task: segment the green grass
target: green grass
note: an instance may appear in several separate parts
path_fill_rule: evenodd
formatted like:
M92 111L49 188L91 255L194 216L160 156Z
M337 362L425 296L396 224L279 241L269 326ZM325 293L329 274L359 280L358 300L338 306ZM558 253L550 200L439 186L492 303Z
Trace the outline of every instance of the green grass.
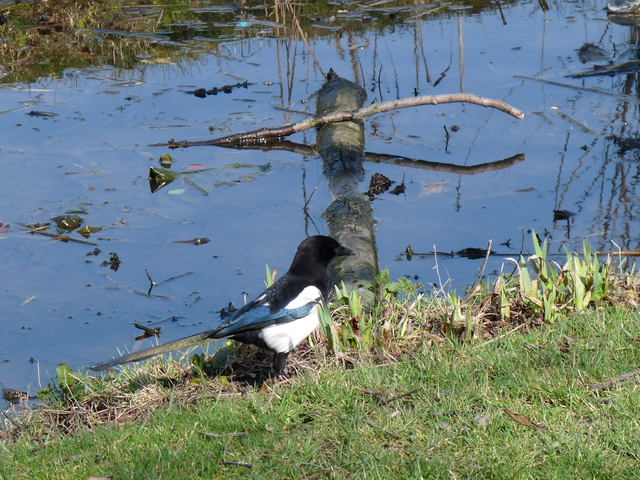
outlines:
M75 430L70 436L40 437L40 443L26 437L10 445L0 444L0 479L86 479L91 476L111 476L115 479L320 478L627 479L640 478L640 386L636 377L606 390L592 392L588 386L636 369L640 363L640 316L614 308L575 315L531 331L508 334L489 342L448 340L441 346L422 339L414 341L392 359L389 355L362 356L349 367L328 363L293 380L256 391L233 394L212 393L209 398L172 401L173 390L166 390L167 403L140 422ZM413 393L389 403L380 400ZM518 423L504 409L522 416Z

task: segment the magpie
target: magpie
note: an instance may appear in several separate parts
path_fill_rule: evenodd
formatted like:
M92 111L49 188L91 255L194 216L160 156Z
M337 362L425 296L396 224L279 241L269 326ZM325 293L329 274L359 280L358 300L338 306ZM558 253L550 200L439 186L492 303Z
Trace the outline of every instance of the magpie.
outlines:
M119 357L90 367L94 371L104 370L119 364L146 359L155 355L220 339L226 338L253 345L274 353L273 370L278 377L282 376L288 354L316 328L319 322L319 306L322 301L327 299L329 291L328 265L335 257L354 255L353 251L341 245L334 238L319 235L306 238L298 247L289 270L254 300L237 310L217 328L144 350Z

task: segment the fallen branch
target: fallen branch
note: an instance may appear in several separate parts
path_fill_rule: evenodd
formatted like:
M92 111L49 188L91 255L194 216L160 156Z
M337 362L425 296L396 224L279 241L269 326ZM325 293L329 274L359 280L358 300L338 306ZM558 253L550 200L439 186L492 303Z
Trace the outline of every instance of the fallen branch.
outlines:
M640 369L634 371L628 372L617 376L602 383L594 384L589 384L589 391L599 391L608 389L615 385L615 384L624 382L635 376L640 375Z
M469 103L497 109L509 114L519 119L525 118L523 112L502 101L463 93L429 96L422 96L378 103L352 111L339 111L313 117L293 124L272 128L264 128L257 130L235 134L212 140L191 142L187 141L177 142L171 140L167 143L153 144L149 146L165 146L169 148L174 148L196 146L220 146L238 144L249 142L265 143L269 139L280 139L299 132L327 124L348 121L359 121L371 115L399 109L424 105L436 105L448 103Z

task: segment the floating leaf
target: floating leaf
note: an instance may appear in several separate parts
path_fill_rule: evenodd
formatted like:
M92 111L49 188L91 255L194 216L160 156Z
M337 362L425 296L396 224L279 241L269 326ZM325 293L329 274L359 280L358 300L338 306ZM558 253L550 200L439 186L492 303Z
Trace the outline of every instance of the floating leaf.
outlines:
M118 271L121 261L118 255L114 252L110 252L110 257L109 261L105 261L101 263L101 266L105 266L109 265L110 269L114 271Z
M81 226L83 219L80 217L72 215L64 215L60 216L54 216L50 218L57 224L58 231L64 231L69 232L75 230Z
M181 173L159 168L151 167L149 173L149 181L151 193L154 193L161 188L162 188L173 181L181 175Z
M165 168L170 168L171 166L175 161L171 155L167 153L160 155L159 161L160 165Z
M37 299L37 297L35 296L31 296L22 303L21 306L23 306Z
M102 230L105 227L91 227L87 225L86 225L81 228L78 231L79 234L86 238L89 238L92 233L95 233Z
M53 112L37 111L31 111L26 113L27 115L35 117L46 117L44 118L57 116L58 114Z
M187 171L189 171L205 169L207 168L205 165L201 164L191 164L187 166Z
M553 220L554 222L564 220L568 220L570 217L575 216L575 213L571 212L567 210L553 210L554 216Z
M386 192L394 182L384 175L379 173L374 173L371 178L369 188L369 190L365 193L372 201L374 196Z
M229 164L225 166L228 168L237 168L235 169L242 168L251 168L255 166L255 165L243 163L232 163L234 164Z
M411 245L408 245L405 251L405 254L408 261L412 261L411 260L414 254L414 252Z
M427 185L423 184L421 192L419 196L426 196L434 194L440 193L444 190L444 186L448 183L448 180L440 183Z
M404 183L405 182L403 182L390 191L389 193L395 195L399 195L405 193L406 187Z

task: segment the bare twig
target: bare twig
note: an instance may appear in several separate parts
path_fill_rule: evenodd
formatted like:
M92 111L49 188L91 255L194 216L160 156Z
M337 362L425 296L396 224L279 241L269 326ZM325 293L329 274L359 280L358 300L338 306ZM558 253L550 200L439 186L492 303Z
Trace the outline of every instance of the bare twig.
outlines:
M420 391L419 387L408 392L386 399L382 393L374 391L367 389L361 389L363 392L372 396L377 400L379 405L388 405L396 401L410 396Z
M418 392L422 389L418 388L417 388L403 394L398 395L387 400L385 402L387 405L403 398L405 398L414 394Z
M640 369L634 371L625 373L617 376L602 383L594 384L589 384L589 391L599 391L611 388L615 384L623 382L635 376L640 375Z
M485 256L484 261L479 271L475 281L474 286L479 286L481 282L490 256L492 252L491 251L492 241L490 238L488 245L487 251Z
M367 389L361 389L363 393L370 395L376 399L379 402L377 403L382 405L386 404L386 399L385 399L383 394L382 393Z
M161 327L150 328L140 324L134 322L134 327L143 330L143 334L135 338L136 342L152 336L159 337L161 333Z
M288 125L272 128L264 128L257 130L235 134L212 140L192 142L175 142L171 140L167 143L153 144L149 146L165 146L172 148L195 146L220 146L238 144L249 142L265 143L267 139L280 139L296 133L330 123L334 123L346 121L360 121L368 116L393 110L424 105L435 105L447 103L469 103L497 109L509 114L519 119L525 118L523 112L502 101L464 93L448 94L407 98L374 104L354 111L339 111L317 116Z
M485 346L501 339L517 331L526 326L526 324L524 323L510 330L504 334L493 338L485 342L483 342L473 347L472 350Z
M249 468L253 468L253 464L249 463L240 462L222 461L221 464L224 465L235 466L239 466Z
M502 409L506 415L512 420L522 425L534 428L536 430L542 430L548 427L545 425L536 423L526 417L507 408Z
M398 440L402 439L402 437L386 429L371 422L366 419L361 420L366 424L373 428L378 430L393 438Z
M218 438L239 437L245 436L249 433L245 431L240 431L242 432L236 432L221 434L210 432L204 432L204 435L211 437Z

